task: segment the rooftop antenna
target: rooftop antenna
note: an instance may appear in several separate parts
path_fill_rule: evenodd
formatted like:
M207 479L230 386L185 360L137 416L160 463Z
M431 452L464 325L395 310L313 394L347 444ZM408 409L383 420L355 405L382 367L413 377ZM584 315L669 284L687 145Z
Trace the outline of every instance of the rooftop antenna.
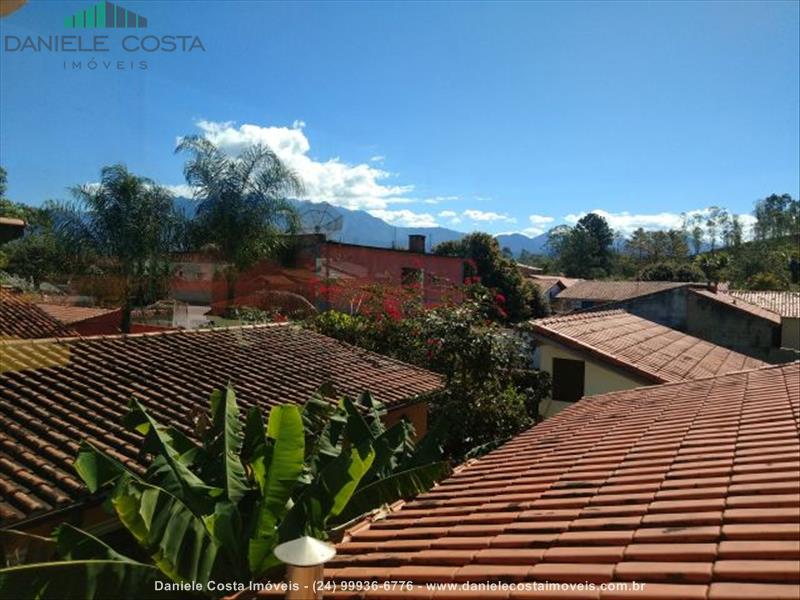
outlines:
M332 234L342 230L343 226L343 216L339 214L331 207L326 205L324 208L310 208L300 213L301 227L302 233L311 234L321 234L325 235L326 239Z

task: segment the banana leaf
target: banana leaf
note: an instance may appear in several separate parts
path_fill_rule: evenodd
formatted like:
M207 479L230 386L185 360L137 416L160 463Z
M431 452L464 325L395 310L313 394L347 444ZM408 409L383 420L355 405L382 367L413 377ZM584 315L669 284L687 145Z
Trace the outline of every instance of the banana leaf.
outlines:
M212 445L212 454L221 456L223 469L222 480L228 500L235 504L245 495L249 488L243 465L239 457L243 442L243 430L239 417L239 411L233 388L229 385L223 394L219 389L212 394L211 400L214 428L217 438Z
M213 498L219 496L222 490L208 485L190 470L180 459L180 455L175 446L176 443L169 429L156 422L146 411L137 400L131 399L130 410L123 419L123 424L145 436L141 451L150 453L160 458L154 472L147 474L158 476L153 482L170 490L172 494L180 498L197 515L213 513Z
M220 554L220 544L208 530L204 522L193 513L181 500L162 489L127 477L119 482L112 495L111 502L120 520L141 546L149 552L157 567L173 581L195 581L205 584L211 579L218 581L227 581L236 575L235 571Z
M185 593L158 591L156 582L165 580L164 576L156 567L132 561L106 560L80 560L72 561L41 563L0 569L0 600L34 599L39 600L140 600L144 597L155 600L190 597Z
M57 548L54 539L11 529L0 530L0 559L4 568L16 565L50 561L55 556Z
M78 453L73 465L79 475L90 492L94 493L103 487L114 482L121 476L126 474L133 476L122 463L112 458L88 442L82 441Z
M269 455L269 463L263 475L259 476L257 462L253 467L262 490L262 499L257 509L257 522L253 536L249 542L248 556L251 571L256 575L261 573L268 567L267 562L276 542L277 525L286 513L289 501L304 468L305 448L304 426L300 409L293 405L283 405L271 408L267 428L267 437L273 441Z
M280 541L287 541L303 535L310 535L322 538L326 537L325 529L328 521L335 518L344 510L364 475L368 472L375 457L375 452L369 442L352 448L328 463L311 484L304 489L284 518L279 528Z
M121 554L96 537L67 523L64 523L57 528L55 535L58 552L63 560L111 560L137 562Z
M439 481L449 473L449 465L445 462L437 462L403 471L378 480L358 488L349 500L344 511L336 518L335 523L341 523L350 521L380 506L392 503L398 500L411 497L429 490Z

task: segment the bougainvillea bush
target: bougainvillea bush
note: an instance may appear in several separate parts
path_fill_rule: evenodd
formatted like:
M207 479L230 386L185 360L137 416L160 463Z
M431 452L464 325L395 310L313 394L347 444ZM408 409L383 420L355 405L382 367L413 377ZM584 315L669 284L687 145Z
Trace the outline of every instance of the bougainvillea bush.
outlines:
M504 323L504 296L474 282L461 290L459 298L431 308L424 307L412 286L399 291L392 288L373 288L359 304L359 310L350 312L330 311L319 314L307 322L308 326L329 336L441 373L446 379L446 390L431 402L432 421L447 420L446 448L451 458L461 459L476 448L487 448L532 424L538 413L538 401L548 394L550 383L547 374L532 370L531 364L533 352L529 339L518 329L509 327Z

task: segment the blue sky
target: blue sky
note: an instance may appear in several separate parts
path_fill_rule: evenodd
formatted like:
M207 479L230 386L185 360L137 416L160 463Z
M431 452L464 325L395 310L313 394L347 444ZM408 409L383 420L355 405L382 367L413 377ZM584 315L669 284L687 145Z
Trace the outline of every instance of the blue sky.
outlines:
M172 153L178 135L203 132L232 152L253 140L271 144L305 179L309 198L367 210L398 225L441 225L463 230L523 231L532 235L591 210L603 210L617 229L675 225L679 213L720 204L739 214L751 211L754 200L776 191L800 195L800 55L798 2L518 3L306 3L121 1L121 5L149 19L147 30L65 30L64 18L94 3L31 0L26 7L0 22L0 162L9 172L9 197L35 205L48 198L66 198L69 185L97 180L100 166L120 161L166 185L182 185L182 158ZM13 51L13 37L69 35L109 35L110 53ZM117 47L126 35L198 35L206 52L123 52ZM146 59L147 70L129 65ZM97 69L87 68L92 57L99 61Z

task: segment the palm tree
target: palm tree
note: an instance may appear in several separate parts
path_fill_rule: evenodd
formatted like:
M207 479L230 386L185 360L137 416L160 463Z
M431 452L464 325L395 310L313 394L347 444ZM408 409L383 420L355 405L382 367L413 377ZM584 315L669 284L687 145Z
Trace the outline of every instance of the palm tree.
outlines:
M124 165L118 164L102 168L100 183L76 186L71 190L77 203L54 208L57 232L77 253L86 252L106 261L119 273L122 285L122 332L129 333L131 324L131 313L135 300L144 298L155 277L164 277L170 251L174 249L183 224L183 218L175 211L171 193L148 178L138 176L128 171Z
M275 254L283 242L283 234L295 231L299 217L287 198L303 193L303 185L298 176L280 160L270 148L262 145L251 145L238 156L230 156L204 137L193 135L181 138L175 152L185 152L191 155L184 168L185 177L199 203L193 225L193 237L196 245L214 247L227 264L224 272L227 285L227 298L230 305L235 296L235 286L240 273L261 258Z

